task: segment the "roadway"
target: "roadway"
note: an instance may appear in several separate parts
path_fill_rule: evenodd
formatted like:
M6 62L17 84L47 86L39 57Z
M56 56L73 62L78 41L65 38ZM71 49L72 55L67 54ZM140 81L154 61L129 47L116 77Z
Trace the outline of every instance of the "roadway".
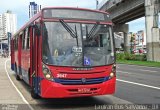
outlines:
M147 67L143 66L127 65L125 65L119 64L117 70L117 91L115 95L113 95L122 99L124 99L131 102L139 104L146 104L155 103L153 104L159 103L160 105L160 68Z
M15 76L14 72L10 70L10 60L6 61L8 59L5 59L6 62L6 74L8 73L11 79L18 90L22 95L16 96L18 97L20 96L22 101L31 109L40 110L44 109L47 110L51 109L56 110L72 110L70 109L77 110L94 110L96 106L100 105L121 104L133 104L131 103L140 104L160 104L160 77L159 68L153 68L140 66L128 65L122 65L118 64L117 71L117 86L116 93L113 95L98 96L94 97L84 98L70 98L66 100L67 99L40 99L36 100L31 98L30 93L30 88L22 81L18 82L15 78ZM0 65L0 70L5 67L5 62L3 62L4 66ZM156 109L154 110L159 110L160 108L160 107ZM1 101L1 96L0 99Z

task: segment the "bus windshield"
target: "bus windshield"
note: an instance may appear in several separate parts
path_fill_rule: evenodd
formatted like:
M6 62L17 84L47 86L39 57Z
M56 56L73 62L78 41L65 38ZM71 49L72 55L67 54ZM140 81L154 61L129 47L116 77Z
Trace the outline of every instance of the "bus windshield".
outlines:
M112 30L110 25L94 24L73 23L67 23L62 20L63 21L57 22L44 22L43 25L42 49L42 58L43 62L50 65L61 66L85 67L102 66L108 65L114 63L114 55Z

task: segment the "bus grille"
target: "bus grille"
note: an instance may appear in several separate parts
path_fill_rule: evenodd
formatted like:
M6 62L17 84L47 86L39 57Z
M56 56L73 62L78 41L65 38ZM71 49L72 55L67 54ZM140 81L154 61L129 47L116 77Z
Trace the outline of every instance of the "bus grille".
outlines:
M55 81L55 82L65 85L84 85L95 84L99 84L104 82L110 79L108 78L110 77L102 77L100 78L90 78L86 79L88 78L74 79L60 79L56 78Z

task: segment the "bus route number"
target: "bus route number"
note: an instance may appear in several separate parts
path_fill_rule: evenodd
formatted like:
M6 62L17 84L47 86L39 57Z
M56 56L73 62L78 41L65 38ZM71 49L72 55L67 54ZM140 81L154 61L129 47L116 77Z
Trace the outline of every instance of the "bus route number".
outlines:
M67 76L67 74L57 74L57 78L66 78Z

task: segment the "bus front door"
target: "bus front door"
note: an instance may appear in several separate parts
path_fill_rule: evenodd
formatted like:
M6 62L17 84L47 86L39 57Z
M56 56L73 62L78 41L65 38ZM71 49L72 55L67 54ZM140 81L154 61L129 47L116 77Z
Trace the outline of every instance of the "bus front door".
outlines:
M31 79L30 78L31 92L31 96L34 98L38 98L39 91L38 87L39 88L38 84L39 86L38 73L38 48L39 50L38 46L39 38L36 34L35 31L37 30L33 27L32 26L31 33L32 31L31 42L31 73L32 73L30 77Z

